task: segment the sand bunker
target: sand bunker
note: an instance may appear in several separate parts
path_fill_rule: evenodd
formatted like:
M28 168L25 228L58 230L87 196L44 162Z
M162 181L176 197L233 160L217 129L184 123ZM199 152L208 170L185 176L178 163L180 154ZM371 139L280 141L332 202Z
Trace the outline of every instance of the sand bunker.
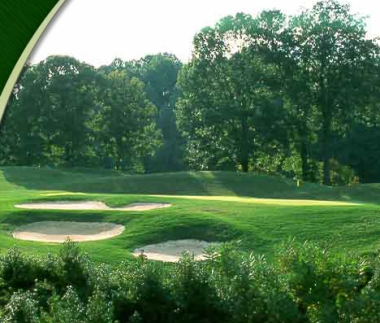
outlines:
M112 208L108 206L102 202L96 201L53 201L49 202L40 202L34 203L16 204L15 207L17 208L32 209L38 209L61 210L114 210L121 211L119 210L128 211L144 211L163 208L169 207L172 205L168 203L133 203L123 207Z
M110 223L75 222L61 221L45 221L43 222L37 222L21 226L13 232L13 237L17 239L23 240L45 242L55 242L60 243L64 242L69 238L73 241L79 242L88 241L104 240L121 234L124 230L124 226L116 224Z
M168 262L178 262L183 252L188 252L195 255L194 256L196 260L205 260L204 249L213 245L215 246L221 243L211 243L203 241L191 239L186 239L184 240L175 240L157 244L149 245L139 248L135 249L133 253L136 257L143 254L149 259L154 260L158 260Z

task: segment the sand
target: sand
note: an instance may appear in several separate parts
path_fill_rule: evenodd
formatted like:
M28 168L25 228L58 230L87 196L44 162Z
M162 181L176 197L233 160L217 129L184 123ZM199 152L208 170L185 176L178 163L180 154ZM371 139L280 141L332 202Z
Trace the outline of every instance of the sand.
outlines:
M144 211L163 208L169 207L172 205L168 203L133 203L123 207L112 208L108 206L102 202L96 201L54 201L50 202L40 202L32 203L16 204L15 206L16 208L31 209L37 209L60 210L97 210L136 211Z
M194 255L195 260L202 260L206 259L204 253L204 249L212 245L216 246L221 243L211 243L203 241L192 239L185 239L183 240L175 240L163 242L163 243L148 245L134 250L133 255L137 257L142 254L149 259L154 260L158 260L166 262L178 262L183 252L188 252Z
M125 228L121 225L110 223L82 222L56 221L45 221L41 222L37 222L21 226L14 230L13 235L14 238L22 240L45 242L55 242L60 243L64 242L69 238L73 241L80 242L102 240L111 238L121 234Z

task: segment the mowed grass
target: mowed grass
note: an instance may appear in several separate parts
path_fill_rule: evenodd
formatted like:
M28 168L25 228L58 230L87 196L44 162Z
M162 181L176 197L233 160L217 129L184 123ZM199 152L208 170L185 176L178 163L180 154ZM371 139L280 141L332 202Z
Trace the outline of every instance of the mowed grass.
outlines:
M263 254L271 258L278 244L294 237L299 241L311 241L319 243L339 253L359 253L378 250L380 239L380 184L362 185L352 187L327 187L307 183L298 188L294 181L274 176L225 172L186 172L144 175L130 175L115 171L78 169L64 170L23 167L2 167L0 171L0 254L15 246L31 254L55 253L60 248L57 244L20 241L12 238L12 231L19 225L40 221L60 221L111 222L125 225L125 231L121 235L111 239L94 242L81 243L81 247L95 260L110 263L131 259L131 251L137 247L170 240L191 238L217 242L240 241L241 248L248 252ZM32 210L18 209L13 206L19 203L45 200L91 200L102 201L111 206L123 206L133 202L168 202L174 205L169 208L141 212L109 211L84 211Z

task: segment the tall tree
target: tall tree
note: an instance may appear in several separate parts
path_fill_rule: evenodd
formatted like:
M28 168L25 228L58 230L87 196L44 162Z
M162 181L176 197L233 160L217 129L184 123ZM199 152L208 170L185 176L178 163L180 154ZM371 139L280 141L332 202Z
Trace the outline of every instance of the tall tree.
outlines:
M89 124L90 119L96 109L96 74L94 68L71 57L65 56L52 56L36 66L39 79L37 80L43 88L44 96L42 107L42 117L41 124L44 130L43 131L49 149L56 147L62 151L62 158L67 165L81 164L86 155L86 151L90 143L90 138L92 130ZM33 90L30 86L28 90Z
M148 55L138 61L139 69L139 78L145 83L145 90L150 101L157 107L158 111L156 122L158 128L162 131L163 139L163 145L154 156L146 161L148 169L159 171L178 170L183 169L182 160L182 150L183 142L176 125L175 108L176 110L176 102L179 92L176 86L178 73L182 65L178 58L171 54L163 53L164 54Z
M18 162L27 165L43 164L53 162L53 163L80 164L84 155L84 151L88 145L88 127L86 126L87 118L94 104L94 96L92 87L94 82L94 69L90 66L80 62L73 58L65 56L51 56L40 63L29 67L23 76L17 93L11 102L10 122L17 131L18 139L14 151L18 151Z
M27 101L24 98L28 87L33 85L37 78L37 74L33 66L26 68L16 84L13 94L10 98L2 124L1 142L5 144L2 148L2 153L8 156L4 156L6 161L15 163L17 165L29 165L38 164L44 161L43 159L44 141L41 135L41 126L39 122L40 110L42 104L41 99L41 91L36 88L31 92ZM13 161L11 156L14 156Z
M161 140L161 132L156 128L155 121L157 111L156 107L148 100L144 91L144 85L141 81L134 77L129 77L125 70L115 70L104 76L105 83L101 94L102 108L98 116L97 128L104 146L105 154L110 157L114 157L116 161L116 167L119 169L130 167L135 163L138 163L141 158L148 155L152 155L160 144Z
M280 72L282 92L282 96L285 102L286 120L289 136L289 142L299 154L301 161L301 167L302 179L305 181L315 181L315 175L310 164L311 160L311 150L312 142L316 142L316 118L315 99L313 91L314 85L313 81L309 77L309 70L304 61L299 59L298 43L292 29L287 27L287 19L279 11L265 12L260 15L267 18L263 20L268 22L265 27L263 34L263 39L267 40L263 47L268 52L266 56L270 62L278 64L280 68ZM270 46L274 43L277 46Z
M377 66L379 51L375 41L367 38L364 20L351 14L349 6L340 4L333 0L319 2L310 10L305 10L299 15L291 19L288 28L292 35L292 54L302 68L303 76L312 87L306 90L312 89L312 93L320 118L320 140L322 149L321 156L323 163L323 184L330 184L330 166L329 162L332 157L331 143L333 130L344 130L354 116L354 112L367 104L373 90L371 70Z
M19 112L18 102L18 98L20 91L22 87L22 80L25 74L30 67L30 65L26 64L21 72L19 77L15 84L13 91L10 97L1 122L0 125L0 165L18 164L20 162L19 157L20 152L16 149L19 145L19 139L18 130L15 126L17 117L15 115Z
M244 172L248 171L249 163L254 157L255 148L260 141L272 140L281 128L281 114L283 103L279 94L278 71L275 64L267 64L255 45L258 33L254 32L257 22L248 15L239 14L234 17L229 16L223 19L213 28L205 28L194 38L194 48L192 60L182 73L179 82L184 96L179 102L179 123L187 136L190 136L190 142L194 139L215 151L224 151L224 158L232 159L239 164Z

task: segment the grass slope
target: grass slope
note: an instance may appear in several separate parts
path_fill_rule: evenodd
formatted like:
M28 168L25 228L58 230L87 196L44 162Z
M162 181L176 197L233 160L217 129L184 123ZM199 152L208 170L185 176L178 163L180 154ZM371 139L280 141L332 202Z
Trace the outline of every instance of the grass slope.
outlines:
M42 169L25 167L2 167L0 171L0 252L4 252L14 245L31 253L42 254L59 250L56 244L38 243L14 240L11 235L13 229L19 225L32 222L58 220L100 222L104 221L123 224L126 228L122 235L108 240L80 244L94 259L110 263L131 258L130 251L137 247L169 240L190 238L211 241L229 241L240 240L242 249L271 256L276 245L287 238L295 238L301 241L307 240L326 244L338 252L363 252L377 249L380 236L380 184L333 188L308 183L299 188L290 180L271 176L225 172L187 172L145 175L129 175L115 171L74 169L70 170ZM14 204L30 201L45 200L95 200L102 201L111 206L120 206L135 202L168 202L174 204L171 208L141 212L24 210L14 208ZM333 203L325 201L350 202L346 203Z

